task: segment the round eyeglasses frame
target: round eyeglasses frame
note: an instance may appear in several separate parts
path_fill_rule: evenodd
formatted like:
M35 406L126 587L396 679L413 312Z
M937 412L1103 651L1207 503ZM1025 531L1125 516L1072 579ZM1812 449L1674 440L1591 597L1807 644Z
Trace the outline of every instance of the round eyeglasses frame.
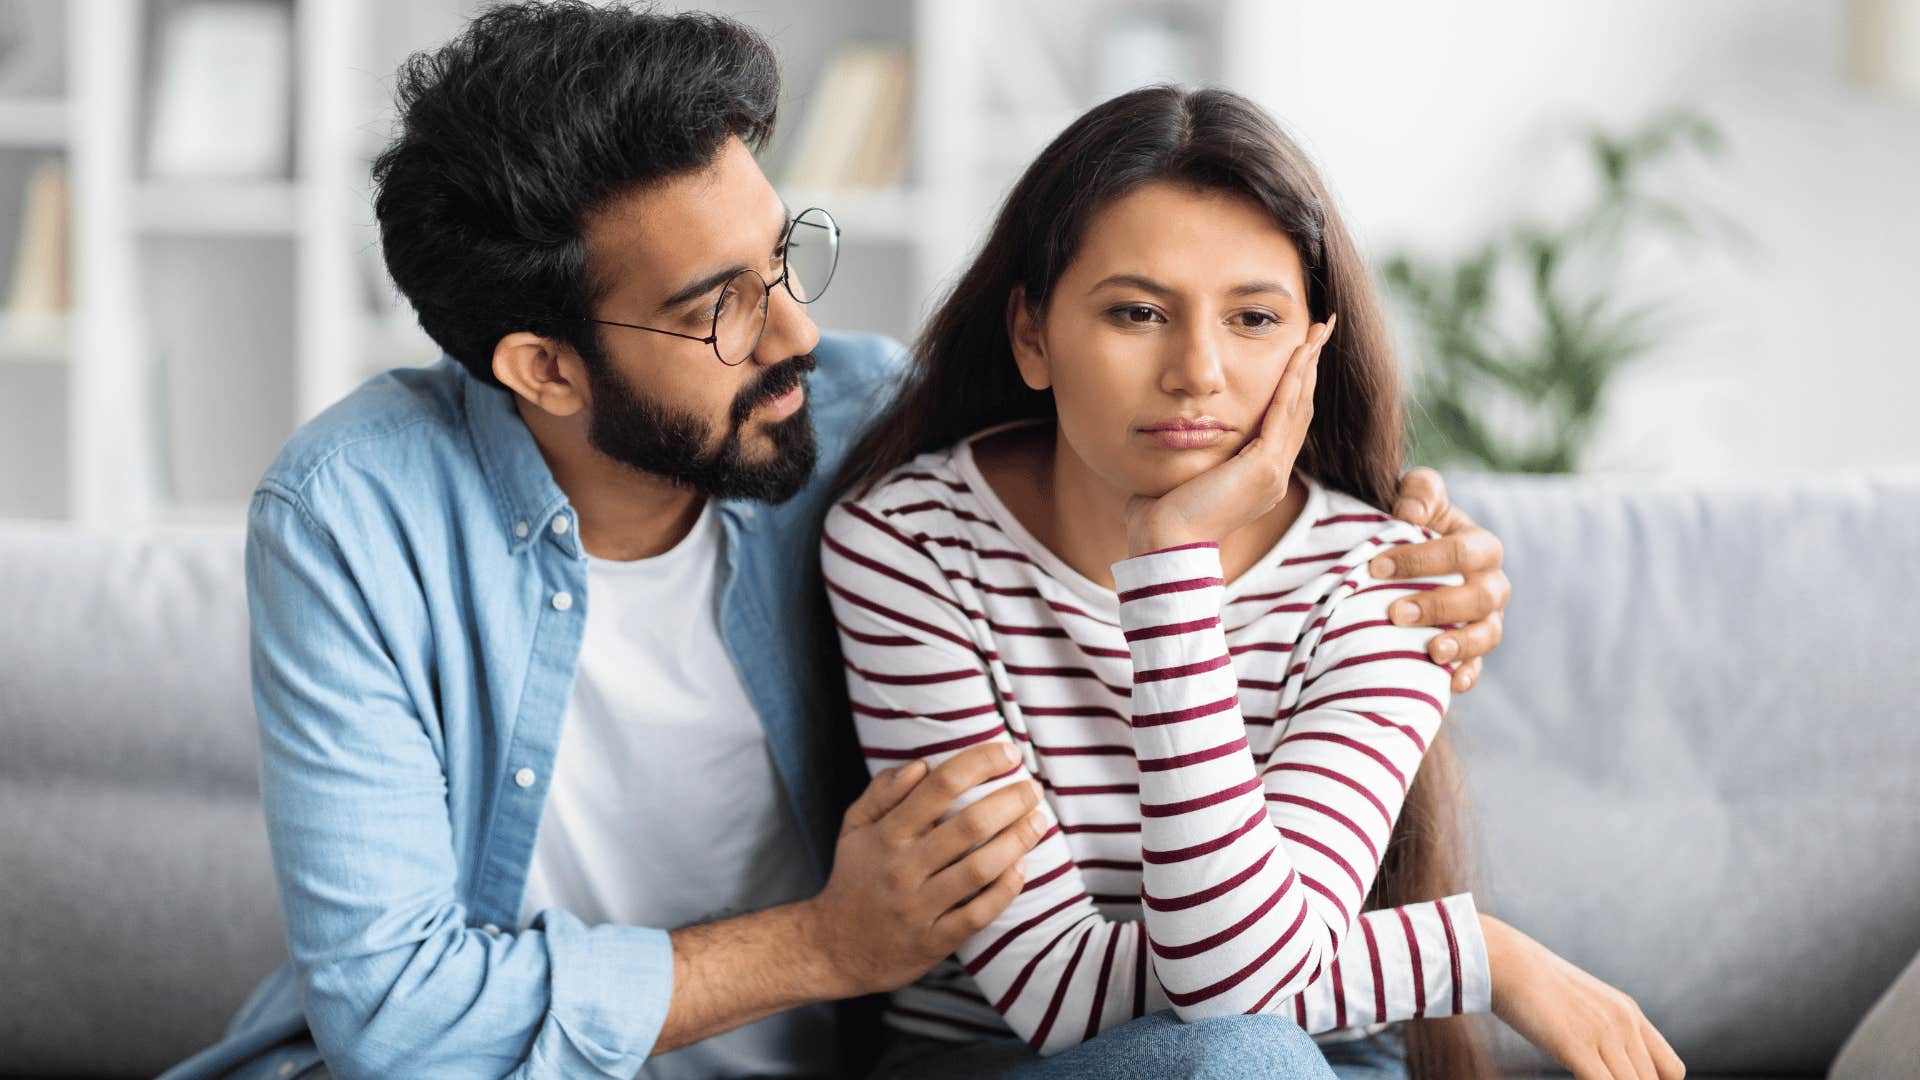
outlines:
M829 230L834 260L829 266L826 279L809 297L802 297L794 288L792 282L792 259L786 259L779 277L770 283L757 271L749 267L743 268L728 278L722 287L722 296L748 275L758 279L763 289L763 297L770 297L775 286L784 286L793 300L804 305L811 303L824 293L837 267L839 240L843 232L829 211L819 207L811 207L792 217L782 235L781 250L789 251L794 229L803 223L813 227L822 227L812 222L803 220L810 214L818 214L826 218L825 228ZM758 327L752 341L737 359L729 361L721 352L719 346L718 324L724 311L716 309L709 334L704 337L643 325L588 317L575 317L568 320L640 330L707 344L724 366L738 366L753 354L765 329L767 317L763 307Z

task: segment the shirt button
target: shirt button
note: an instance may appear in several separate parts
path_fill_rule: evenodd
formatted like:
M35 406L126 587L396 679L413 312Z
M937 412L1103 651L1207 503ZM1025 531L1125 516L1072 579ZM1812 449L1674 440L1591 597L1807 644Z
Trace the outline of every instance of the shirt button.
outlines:
M535 781L536 775L532 769L524 767L516 771L513 778L516 785L523 789L531 786Z
M284 1077L291 1075L295 1067L294 1063L290 1061L280 1063L277 1070L277 1075Z
M753 520L756 516L756 508L750 506L742 507L742 516L747 520Z
M515 523L513 530L516 537L525 539L529 534L530 530L529 524L523 520Z
M565 534L569 528L569 518L563 514L555 517L551 524L552 531L556 534Z
M562 612L570 610L572 603L572 598L568 592L562 591L554 594L551 601L553 608Z
M487 923L482 926L483 931L490 935L498 935L500 932L500 928L497 924Z

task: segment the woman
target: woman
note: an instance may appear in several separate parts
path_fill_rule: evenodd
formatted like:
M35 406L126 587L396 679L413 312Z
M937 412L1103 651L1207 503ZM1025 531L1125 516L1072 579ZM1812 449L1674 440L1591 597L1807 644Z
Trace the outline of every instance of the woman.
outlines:
M1152 88L1113 99L1075 122L1044 151L1012 191L979 257L932 319L900 396L849 460L846 498L826 522L823 562L863 749L875 770L997 739L1017 749L1019 765L970 795L1037 781L1042 840L1026 859L1018 898L949 962L893 997L890 1024L915 1036L891 1061L1010 1063L1064 1050L1168 1009L1182 1021L1264 1012L1322 1034L1329 1061L1367 1062L1425 1078L1488 1075L1486 1053L1469 1021L1439 1019L1492 1010L1581 1076L1679 1077L1681 1064L1631 1002L1475 908L1464 884L1452 758L1442 731L1451 671L1426 657L1431 628L1393 626L1384 615L1391 600L1453 579L1374 580L1368 560L1424 532L1384 514L1403 456L1395 365L1366 271L1312 166L1261 111L1232 93ZM976 1051L929 1040L978 1040Z

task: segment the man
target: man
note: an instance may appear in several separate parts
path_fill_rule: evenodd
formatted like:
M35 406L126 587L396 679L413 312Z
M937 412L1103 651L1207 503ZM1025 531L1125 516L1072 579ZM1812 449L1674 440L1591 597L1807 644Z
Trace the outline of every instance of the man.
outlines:
M446 355L435 367L376 377L296 434L262 480L250 507L247 561L263 797L292 958L245 1002L224 1040L168 1076L592 1076L827 1075L838 1071L832 1003L909 983L1004 908L1015 893L1037 793L1011 789L947 817L954 795L1011 766L986 748L880 775L842 815L841 778L857 774L836 667L817 662L815 535L840 458L900 361L879 339L820 336L804 309L834 268L831 219L790 214L752 159L773 124L778 74L765 42L734 22L568 2L491 9L440 51L413 57L400 75L401 132L373 166L387 268ZM1418 622L1470 624L1449 634L1468 680L1497 640L1506 587L1496 542L1446 505L1435 475L1414 473L1403 490L1448 538L1395 553L1402 575L1463 570L1468 585L1422 595Z

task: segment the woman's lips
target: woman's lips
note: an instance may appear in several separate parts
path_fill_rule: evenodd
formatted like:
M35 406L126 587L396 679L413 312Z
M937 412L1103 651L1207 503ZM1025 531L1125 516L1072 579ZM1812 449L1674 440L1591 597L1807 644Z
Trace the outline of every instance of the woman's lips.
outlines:
M1170 449L1197 449L1211 447L1225 440L1232 432L1223 422L1209 418L1190 419L1184 418L1175 418L1141 429L1142 433L1156 440L1163 446Z

